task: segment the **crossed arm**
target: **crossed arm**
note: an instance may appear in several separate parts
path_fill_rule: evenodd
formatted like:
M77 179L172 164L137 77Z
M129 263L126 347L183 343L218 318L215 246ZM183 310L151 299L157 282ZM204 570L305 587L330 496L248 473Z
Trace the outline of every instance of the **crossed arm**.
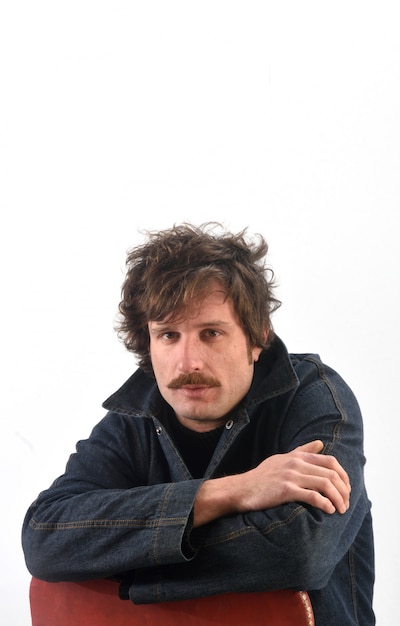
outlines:
M310 563L294 545L289 546L287 530L292 538L302 536L304 546L315 524L320 524L325 513L344 513L348 506L350 489L347 474L333 456L319 453L324 445L318 439L286 453L271 455L250 471L220 478L145 485L138 469L136 447L120 447L121 433L125 432L127 441L135 441L135 422L117 415L110 415L97 426L89 439L79 442L76 454L72 455L65 474L40 496L27 513L23 531L23 543L28 567L34 576L46 580L85 580L135 570L135 602L159 601L159 592L167 599L194 597L206 584L208 593L242 589L245 579L253 589L296 586L309 587L324 583L338 555L332 537L343 537L343 543L350 541L346 535L350 517L341 524L337 515L323 521L325 531L319 534L319 547L314 554L325 553L322 574L320 558L315 575ZM354 471L352 509L358 506L362 485ZM186 543L188 523L194 509L195 534L193 545ZM292 553L291 574L281 567L282 551ZM307 503L322 515L309 514L300 507L291 508L293 502ZM136 469L138 486L132 484L130 465ZM254 553L259 555L255 581ZM210 562L216 574L209 580ZM145 581L151 572L156 582ZM307 574L301 572L300 565L307 566ZM202 526L212 521L203 534ZM152 470L157 477L159 470L156 465ZM293 516L293 510L302 513ZM157 578L160 569L162 581Z
M336 511L342 514L348 511L351 487L347 473L333 456L319 454L323 448L323 444L319 439L300 446L288 453L274 455L266 459L253 469L243 473L205 481L199 489L194 505L194 528L229 514L268 509L283 504L296 501L308 504L328 514L332 514Z

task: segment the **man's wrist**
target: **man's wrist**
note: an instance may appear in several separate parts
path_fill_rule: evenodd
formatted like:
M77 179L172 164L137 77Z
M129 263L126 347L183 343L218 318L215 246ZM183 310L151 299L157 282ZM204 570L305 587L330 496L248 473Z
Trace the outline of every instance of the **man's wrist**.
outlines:
M215 479L206 480L201 486L197 494L194 505L194 512L193 527L201 526L214 520L239 511L240 491L238 488L239 484L238 477L234 475Z

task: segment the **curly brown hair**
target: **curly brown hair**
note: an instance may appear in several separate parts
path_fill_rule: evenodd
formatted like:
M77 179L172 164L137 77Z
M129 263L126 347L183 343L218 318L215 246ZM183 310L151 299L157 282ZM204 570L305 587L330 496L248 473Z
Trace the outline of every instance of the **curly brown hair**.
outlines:
M274 295L274 273L264 264L268 246L262 235L257 235L258 241L246 241L247 228L236 234L224 231L221 224L210 222L197 227L186 222L158 232L147 232L147 242L129 251L126 262L127 272L121 291L122 299L119 305L120 318L116 328L127 349L137 354L139 366L148 373L152 372L149 345L148 322L162 320L182 311L194 296L205 294L211 281L218 280L222 285L227 298L231 298L240 323L248 338L250 346L266 348L274 336L270 316L282 304ZM265 330L270 333L265 344Z

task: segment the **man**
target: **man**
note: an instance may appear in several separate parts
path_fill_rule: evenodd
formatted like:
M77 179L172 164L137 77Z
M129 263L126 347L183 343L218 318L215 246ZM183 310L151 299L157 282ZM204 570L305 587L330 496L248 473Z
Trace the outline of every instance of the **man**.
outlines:
M217 225L194 226L185 224L150 235L145 243L129 253L120 306L120 332L127 348L138 356L139 370L103 404L108 412L86 441L80 441L64 472L30 507L24 523L23 542L27 565L33 575L49 581L89 579L116 576L121 579L121 594L140 604L225 593L293 588L309 591L317 626L374 625L372 605L374 571L371 514L363 478L364 467L362 420L356 400L345 382L315 355L290 355L271 326L271 314L280 304L274 295L273 275L264 264L267 246L263 238L247 242L246 233L219 232Z

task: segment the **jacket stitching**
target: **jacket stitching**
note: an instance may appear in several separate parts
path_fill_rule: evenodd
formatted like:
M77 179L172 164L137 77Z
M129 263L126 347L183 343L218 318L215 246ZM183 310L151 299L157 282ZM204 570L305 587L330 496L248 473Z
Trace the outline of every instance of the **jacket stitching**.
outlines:
M123 527L128 528L154 528L160 526L172 526L186 523L186 517L175 518L171 517L166 517L155 521L149 521L134 519L122 519L110 520L108 519L80 520L65 522L58 522L54 523L46 522L37 522L34 518L30 522L30 526L35 530L40 531L69 530L85 528L119 528Z
M249 533L261 534L265 536L277 529L288 525L294 521L299 515L303 514L307 510L299 504L286 519L274 522L270 524L264 529L258 529L253 526L247 526L236 531L208 540L205 541L203 545L204 547L216 545L235 539Z

